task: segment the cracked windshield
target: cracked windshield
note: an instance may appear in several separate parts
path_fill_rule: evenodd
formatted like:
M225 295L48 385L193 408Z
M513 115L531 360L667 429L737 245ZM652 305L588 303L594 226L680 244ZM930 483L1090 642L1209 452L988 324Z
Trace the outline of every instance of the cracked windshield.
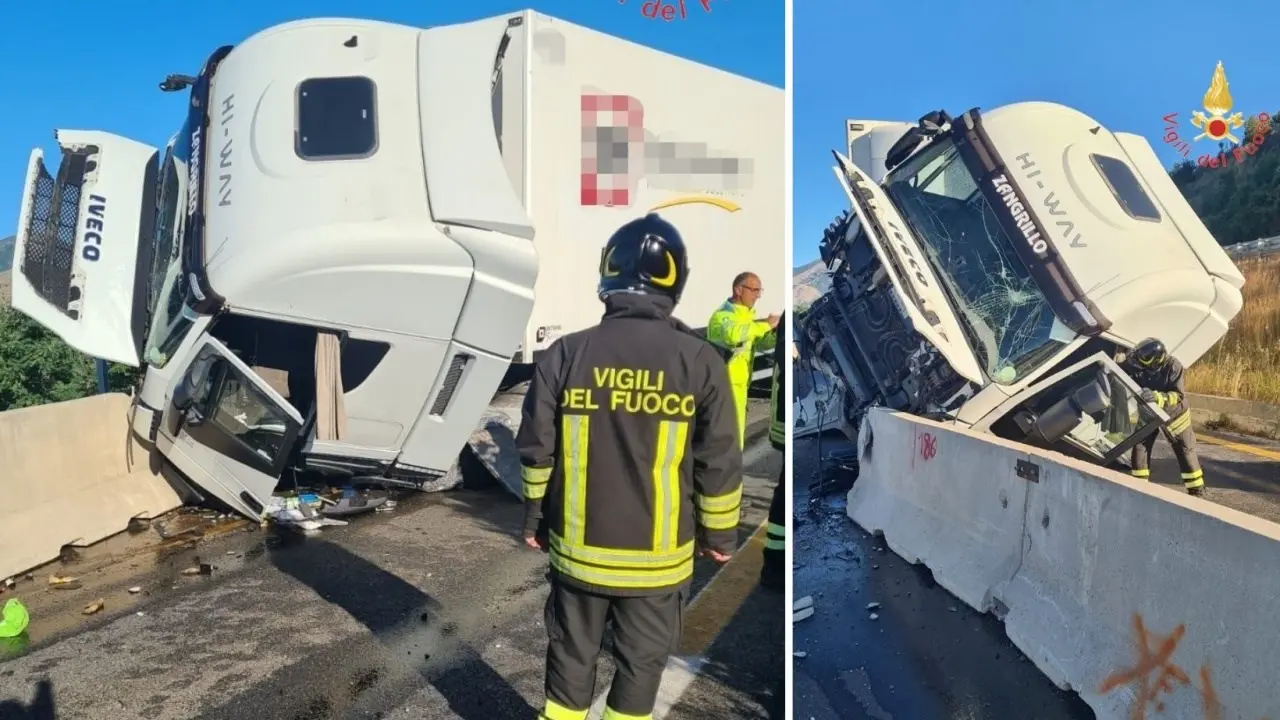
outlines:
M1057 339L1056 320L1044 297L1014 250L1007 236L952 142L946 139L891 173L888 192L913 231L956 306L976 356L994 382L1013 384L1053 355L1062 344Z

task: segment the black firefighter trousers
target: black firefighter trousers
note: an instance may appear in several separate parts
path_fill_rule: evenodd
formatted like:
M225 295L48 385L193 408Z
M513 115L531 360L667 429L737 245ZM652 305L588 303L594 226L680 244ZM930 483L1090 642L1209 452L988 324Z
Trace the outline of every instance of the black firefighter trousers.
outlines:
M545 619L549 640L546 661L546 687L547 705L542 716L551 720L584 718L594 700L597 659L601 651L607 624L612 624L616 670L608 697L605 718L649 718L653 710L663 673L670 656L677 651L683 629L684 589L647 597L615 597L593 594L552 578Z
M1196 438L1192 425L1190 411L1186 410L1169 422L1167 426L1171 440L1171 446L1179 466L1184 486L1188 492L1200 492L1205 485L1203 469L1198 459ZM1157 438L1164 433L1156 432L1134 447L1131 452L1131 473L1135 478L1150 479L1150 460Z
M762 581L781 589L785 582L786 573L785 560L786 534L786 517L785 498L786 492L785 469L781 469L769 509L767 531L763 554Z

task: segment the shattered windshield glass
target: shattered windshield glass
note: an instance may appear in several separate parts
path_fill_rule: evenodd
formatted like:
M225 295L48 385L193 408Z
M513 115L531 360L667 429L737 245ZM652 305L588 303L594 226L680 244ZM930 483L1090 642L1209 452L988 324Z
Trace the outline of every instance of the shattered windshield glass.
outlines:
M957 307L971 345L989 377L998 384L1014 384L1056 354L1063 344L1056 338L1055 317L1044 296L1015 252L1013 245L951 140L941 140L891 173L885 188L918 240Z
M186 336L197 316L187 304L187 285L182 266L182 243L187 195L187 163L191 153L185 125L167 156L160 182L160 196L158 206L157 239L151 287L152 318L144 355L145 361L158 368L163 368Z

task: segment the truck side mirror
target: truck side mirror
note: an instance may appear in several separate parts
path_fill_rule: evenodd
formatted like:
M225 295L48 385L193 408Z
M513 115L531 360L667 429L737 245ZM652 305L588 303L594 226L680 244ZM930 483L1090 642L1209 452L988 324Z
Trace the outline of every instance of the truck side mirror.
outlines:
M190 409L194 402L194 398L195 392L191 375L187 374L175 387L173 394L172 401L173 405L179 410L185 412Z
M1072 431L1086 415L1094 415L1108 409L1111 405L1109 394L1096 380L1078 389L1070 395L1057 401L1037 416L1029 413L1015 419L1024 430L1031 429L1041 438L1048 443L1056 443Z

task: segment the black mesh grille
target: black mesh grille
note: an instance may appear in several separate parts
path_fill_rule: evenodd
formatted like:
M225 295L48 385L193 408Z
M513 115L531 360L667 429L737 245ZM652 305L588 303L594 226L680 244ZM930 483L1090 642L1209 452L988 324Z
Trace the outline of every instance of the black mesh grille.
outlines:
M76 152L65 151L56 181L40 162L34 190L21 271L42 298L72 318L78 319L78 310L70 307L81 299L81 289L72 285L72 274L81 191L89 155L98 152L96 147Z
M467 364L471 359L470 355L459 354L454 356L447 372L441 389L433 403L430 414L436 416L442 416L448 408L450 402Z

